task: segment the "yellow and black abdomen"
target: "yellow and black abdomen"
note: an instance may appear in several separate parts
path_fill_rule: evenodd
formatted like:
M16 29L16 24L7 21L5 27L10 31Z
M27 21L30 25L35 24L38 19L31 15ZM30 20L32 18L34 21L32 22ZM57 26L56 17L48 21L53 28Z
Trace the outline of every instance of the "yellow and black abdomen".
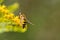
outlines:
M20 29L21 32L23 32L27 31L27 21L24 19L23 23Z
M28 22L24 22L23 26L22 24L23 29L26 27L27 23Z

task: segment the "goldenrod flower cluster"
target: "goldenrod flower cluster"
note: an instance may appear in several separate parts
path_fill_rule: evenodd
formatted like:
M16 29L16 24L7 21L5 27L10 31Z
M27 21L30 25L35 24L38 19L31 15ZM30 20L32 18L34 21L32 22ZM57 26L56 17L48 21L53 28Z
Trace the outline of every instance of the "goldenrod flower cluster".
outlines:
M14 3L14 4L7 7L7 6L3 4L4 5L0 5L0 33L12 31L17 32L25 32L27 29L27 27L23 29L20 23L20 21L19 16L15 16L13 12L17 10L19 6L18 3Z

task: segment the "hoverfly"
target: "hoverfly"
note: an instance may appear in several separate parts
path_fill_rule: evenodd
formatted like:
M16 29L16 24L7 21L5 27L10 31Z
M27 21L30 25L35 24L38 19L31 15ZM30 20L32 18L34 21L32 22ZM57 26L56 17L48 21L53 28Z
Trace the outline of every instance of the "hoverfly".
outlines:
M20 12L19 15L20 22L23 28L25 28L27 24L28 23L33 25L35 25L31 23L26 17L26 15Z

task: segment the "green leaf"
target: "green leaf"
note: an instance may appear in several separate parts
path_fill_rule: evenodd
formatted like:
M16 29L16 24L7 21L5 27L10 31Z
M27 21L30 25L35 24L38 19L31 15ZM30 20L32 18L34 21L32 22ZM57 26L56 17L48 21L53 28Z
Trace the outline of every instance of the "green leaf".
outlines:
M0 4L1 3L5 0L0 0Z
M8 5L8 9L10 12L14 12L19 8L19 4L17 2L13 4L9 6Z

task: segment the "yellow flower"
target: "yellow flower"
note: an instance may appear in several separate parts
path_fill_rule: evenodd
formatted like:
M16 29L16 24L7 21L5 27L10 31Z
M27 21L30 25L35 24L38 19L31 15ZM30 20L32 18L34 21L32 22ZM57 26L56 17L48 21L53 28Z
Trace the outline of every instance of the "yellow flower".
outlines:
M15 14L10 13L12 14L5 14L4 17L5 18L9 19L13 19L14 15Z
M13 19L12 19L16 24L20 24L20 20L18 16L17 16Z
M7 9L2 9L2 10L5 14L9 13L9 10Z
M13 13L9 13L10 16L13 17L14 17L14 14Z
M15 26L13 30L14 32L18 31L18 28L16 27Z
M9 10L5 9L4 10L1 6L0 8L0 11L5 14L9 13Z
M1 12L4 13L5 9L1 8Z
M3 13L9 13L9 10L5 7L7 6L4 5L0 6L0 11Z
M0 11L3 9L0 5Z
M3 9L7 7L4 5L1 6Z
M0 7L1 9L1 5Z

